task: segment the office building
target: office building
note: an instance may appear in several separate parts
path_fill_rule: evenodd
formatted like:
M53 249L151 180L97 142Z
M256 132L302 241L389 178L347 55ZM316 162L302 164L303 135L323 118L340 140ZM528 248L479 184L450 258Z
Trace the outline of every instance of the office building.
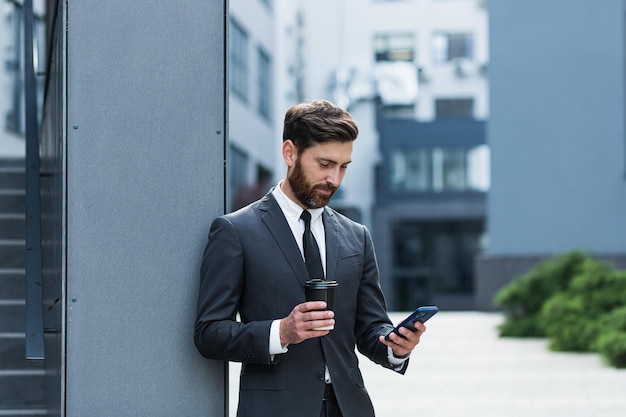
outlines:
M493 309L492 299L495 292L545 258L572 250L581 250L610 261L617 267L626 268L626 132L625 123L626 89L624 0L562 0L552 1L532 0L498 0L489 2L491 63L490 70L491 108L488 133L492 154L492 186L489 193L488 216L489 247L477 264L476 308Z
M285 94L278 98L285 102L325 97L347 108L358 122L360 129L351 165L339 195L331 201L332 206L367 225L373 231L383 286L391 309L409 310L419 304L436 303L447 309L473 309L474 279L473 261L485 243L486 194L490 186L489 149L486 143L485 125L489 112L487 75L489 66L487 2L476 0L405 0L391 1L323 0L317 1L281 1L280 22L286 22L279 45L286 62L279 66L279 80L286 80Z
M280 149L280 132L275 125L275 76L275 12L272 0L229 1L228 79L229 87L229 106L228 193L229 211L239 208L265 194L283 172L276 172L277 159Z

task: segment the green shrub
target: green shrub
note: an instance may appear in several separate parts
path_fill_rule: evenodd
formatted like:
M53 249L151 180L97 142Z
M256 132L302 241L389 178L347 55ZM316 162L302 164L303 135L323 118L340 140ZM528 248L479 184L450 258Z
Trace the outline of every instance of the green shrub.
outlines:
M604 316L602 321L603 327L603 332L598 338L595 344L594 348L603 358L607 363L618 368L626 368L626 306L616 309Z
M583 264L567 289L554 295L547 301L542 309L541 318L546 335L550 340L550 349L561 351L592 351L597 349L596 339L607 330L607 315L617 308L626 305L626 273L617 271L606 264L591 260L586 260Z
M581 273L576 276L572 281L570 287L567 291L570 295L582 297L586 314L596 317L606 314L615 309L626 305L626 271L618 271L603 263L597 262L586 262L583 266Z
M597 350L607 363L617 368L626 368L626 331L616 331L612 330L604 333L600 335L596 343Z
M533 317L517 317L519 318L505 320L499 327L500 336L505 337L543 337L545 333L540 321Z
M619 331L626 332L626 306L623 306L614 310L610 313L604 316L603 321L602 319L603 328L608 331Z
M581 296L572 296L566 292L561 292L556 294L547 301L542 309L541 318L545 331L546 335L550 340L549 349L557 351L569 351L582 352L591 351L594 343L601 331L602 325L597 318L588 316L585 312L585 303Z
M494 303L505 310L506 318L500 329L500 336L525 337L542 337L547 336L550 340L550 349L560 351L597 351L608 364L620 368L626 368L626 271L620 271L581 252L572 251L543 262L499 291L494 298Z
M500 336L519 337L545 337L545 330L540 318L540 312L545 302L552 296L558 292L566 289L585 261L592 259L581 251L572 251L542 262L525 274L501 289L494 298L494 303L505 310L506 318L500 329Z

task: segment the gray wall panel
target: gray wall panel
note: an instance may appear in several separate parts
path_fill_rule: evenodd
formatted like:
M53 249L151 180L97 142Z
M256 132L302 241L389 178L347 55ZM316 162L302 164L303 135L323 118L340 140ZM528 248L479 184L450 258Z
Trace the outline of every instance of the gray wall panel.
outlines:
M224 3L200 0L181 2L165 1L138 2L94 0L68 3L68 88L67 303L67 416L211 416L224 415L224 364L202 359L193 346L193 325L200 259L211 219L224 211L225 74L224 69Z

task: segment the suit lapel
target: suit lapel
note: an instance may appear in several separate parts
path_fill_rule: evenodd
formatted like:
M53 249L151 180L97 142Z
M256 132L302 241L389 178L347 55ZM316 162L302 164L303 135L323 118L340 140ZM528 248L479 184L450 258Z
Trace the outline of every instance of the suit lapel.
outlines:
M261 200L260 209L263 212L261 218L276 242L301 285L302 287L308 279L308 273L297 243L280 207L270 192Z
M325 208L323 214L323 218L325 234L326 254L326 280L335 280L335 275L337 263L339 246L339 235L336 218L328 208Z

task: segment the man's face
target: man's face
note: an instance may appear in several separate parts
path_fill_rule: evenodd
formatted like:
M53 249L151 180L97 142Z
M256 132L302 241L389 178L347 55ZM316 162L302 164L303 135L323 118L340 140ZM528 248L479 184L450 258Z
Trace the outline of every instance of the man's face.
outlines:
M327 142L306 149L299 154L288 171L287 178L289 186L294 196L303 207L310 208L319 208L327 205L339 186L345 174L348 165L351 161L352 147L352 142Z

